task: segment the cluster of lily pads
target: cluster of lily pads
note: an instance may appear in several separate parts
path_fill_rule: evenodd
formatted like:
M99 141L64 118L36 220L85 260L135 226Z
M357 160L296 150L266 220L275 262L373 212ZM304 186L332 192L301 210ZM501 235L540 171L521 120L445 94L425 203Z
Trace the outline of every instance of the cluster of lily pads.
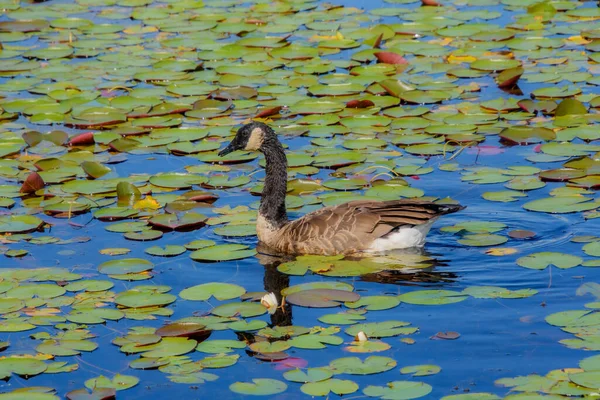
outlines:
M231 207L226 201L245 192L260 196L263 184L255 153L237 152L218 158L217 152L240 124L252 118L267 122L279 132L289 151L288 210L299 213L356 199L428 198L418 182L437 172L446 179L493 187L480 194L484 201L521 204L525 210L546 213L580 213L591 222L598 217L599 157L599 116L600 9L584 1L500 0L387 0L389 6L366 10L310 1L267 1L77 0L74 4L28 3L0 0L0 208L0 251L17 264L42 256L42 245L76 245L99 239L92 236L61 238L50 234L56 225L80 228L92 217L119 243L158 242L143 249L149 257L188 257L200 263L246 259L256 254L247 238L254 238L257 202ZM77 371L77 361L53 361L54 357L73 357L96 349L94 326L121 320L152 321L173 316L173 303L220 301L203 316L181 316L159 328L128 325L128 332L112 341L124 354L140 356L128 362L132 373L92 378L67 394L68 399L105 398L136 385L142 375L133 370L158 369L173 383L199 384L220 378L204 370L232 367L244 353L266 362L290 363L282 378L309 396L356 393L360 387L350 377L393 370L398 363L388 356L342 357L308 369L289 360L288 349L320 349L343 345L343 351L355 353L386 352L393 345L385 338L416 333L418 328L405 321L366 322L368 313L408 304L434 306L474 299L510 299L532 297L538 290L477 286L460 291L432 289L360 296L350 284L331 280L288 287L274 295L288 304L274 311L259 301L263 295L229 283L204 282L172 294L169 285L135 284L117 292L114 283L152 280L155 259L127 257L98 262L96 277L61 268L9 268L0 270L0 332L27 332L34 341L35 355L5 341L0 347L10 355L0 359L3 379ZM394 270L410 272L431 268L436 260L426 254L364 259L303 256L276 266L280 273L293 276L354 277ZM533 392L562 396L592 396L599 380L597 356L591 356L575 371L553 371L545 376L501 380L497 383L535 399ZM497 248L511 240L529 240L536 235L492 221L465 221L440 229L462 246L484 248L490 255L512 255L511 247ZM573 238L589 258L547 250L520 256L515 263L528 269L596 267L600 256L600 238L590 235ZM597 301L581 309L550 315L547 322L577 336L561 343L574 348L599 351ZM329 326L269 326L263 316L269 312L285 313L288 307L345 307L340 312L318 315L318 321ZM420 381L395 380L361 387L365 396L392 399L427 397L433 387ZM251 378L252 382L235 382L229 387L234 393L270 395L286 391L289 383L272 378ZM530 165L488 166L461 163L463 154L477 158L510 151L516 146ZM0 398L56 399L53 388L33 387L0 394ZM441 372L436 365L405 365L399 373L425 376ZM98 249L104 257L128 255L129 246ZM445 399L496 399L492 393L449 395ZM179 170L166 172L161 160L182 159ZM182 244L160 243L176 234L190 235ZM596 286L585 284L579 291L599 297ZM220 331L235 332L227 339L208 338ZM151 166L140 173L129 173L141 164ZM504 24L503 12L513 17Z

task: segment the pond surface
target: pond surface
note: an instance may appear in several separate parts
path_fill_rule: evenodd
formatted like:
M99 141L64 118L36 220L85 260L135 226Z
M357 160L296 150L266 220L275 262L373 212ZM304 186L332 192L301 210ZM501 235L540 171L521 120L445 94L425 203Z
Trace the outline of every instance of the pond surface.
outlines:
M129 399L148 398L240 398L253 395L290 399L312 396L400 399L527 399L596 398L600 389L600 271L599 207L600 165L599 91L600 9L593 1L488 0L420 1L348 1L339 6L315 1L248 2L222 1L83 0L34 3L0 0L0 235L3 263L0 271L1 399L109 398ZM390 199L415 197L464 204L467 209L437 220L423 251L407 251L374 258L273 257L257 244L254 227L264 172L258 154L235 152L223 159L215 155L250 118L266 122L279 133L290 163L287 205L290 218L357 198ZM260 300L270 292L275 298L280 308ZM341 298L339 305L320 308L328 298Z

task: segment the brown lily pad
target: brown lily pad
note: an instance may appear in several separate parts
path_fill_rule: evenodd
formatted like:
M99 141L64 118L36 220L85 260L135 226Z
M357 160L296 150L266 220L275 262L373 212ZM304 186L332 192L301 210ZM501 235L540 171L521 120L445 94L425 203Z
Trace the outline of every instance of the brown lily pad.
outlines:
M508 236L515 239L529 239L535 237L535 232L528 230L512 230L508 232Z
M430 338L433 340L455 340L459 338L460 337L460 333L452 331L449 331L445 332L439 332Z

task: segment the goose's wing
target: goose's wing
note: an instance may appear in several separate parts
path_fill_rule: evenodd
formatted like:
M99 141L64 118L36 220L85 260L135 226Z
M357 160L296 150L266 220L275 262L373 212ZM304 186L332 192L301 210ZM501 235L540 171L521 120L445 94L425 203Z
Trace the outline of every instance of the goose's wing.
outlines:
M423 224L441 215L451 213L464 208L456 205L442 205L430 202L407 200L379 201L366 201L358 200L331 207L327 207L308 214L301 218L290 223L284 227L280 239L281 247L288 253L331 254L350 253L364 250L370 247L373 241L386 235L400 226L413 226Z

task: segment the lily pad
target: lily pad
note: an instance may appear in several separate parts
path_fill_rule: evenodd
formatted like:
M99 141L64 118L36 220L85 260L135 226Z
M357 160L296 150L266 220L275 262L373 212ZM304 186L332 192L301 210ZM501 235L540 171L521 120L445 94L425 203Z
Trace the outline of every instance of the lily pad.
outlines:
M534 253L517 259L517 264L523 267L531 269L537 269L539 270L544 269L551 265L553 265L561 269L567 269L575 267L581 264L584 261L579 257L573 255L555 252L540 252L538 253Z
M183 290L179 294L180 297L187 300L200 301L206 301L213 297L220 301L233 299L239 297L247 291L242 287L237 285L226 283L213 282L194 286Z
M351 302L356 301L361 297L356 293L343 290L331 289L310 289L286 295L286 301L292 304L307 307L326 308L339 306L343 302Z
M230 385L229 388L233 392L244 395L253 395L262 396L273 395L284 392L287 388L287 385L283 382L275 379L259 378L254 378L251 383L249 382L236 382Z

